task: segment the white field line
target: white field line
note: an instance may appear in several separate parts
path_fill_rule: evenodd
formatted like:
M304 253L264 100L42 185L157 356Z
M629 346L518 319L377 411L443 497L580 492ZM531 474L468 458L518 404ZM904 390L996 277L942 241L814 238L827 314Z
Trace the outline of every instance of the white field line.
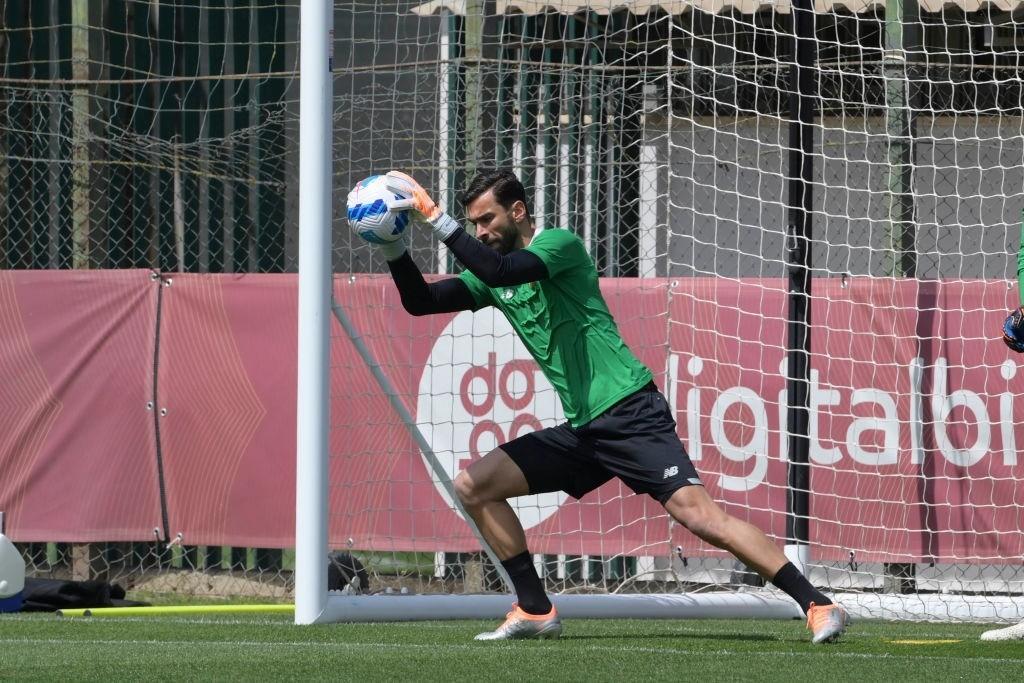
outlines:
M336 624L324 624L305 626L296 626L289 620L253 616L242 618L234 618L187 616L170 617L166 616L84 617L55 617L49 620L24 614L13 613L4 615L1 623L20 621L24 622L58 624L73 624L77 627L86 628L90 626L107 625L122 623L145 623L157 625L168 624L185 624L194 626L249 625L275 626L287 629L316 629L353 626L422 627L428 622L431 629L466 629L465 622L474 620L464 620L429 622L419 621L391 622L340 622ZM488 623L496 620L479 619Z

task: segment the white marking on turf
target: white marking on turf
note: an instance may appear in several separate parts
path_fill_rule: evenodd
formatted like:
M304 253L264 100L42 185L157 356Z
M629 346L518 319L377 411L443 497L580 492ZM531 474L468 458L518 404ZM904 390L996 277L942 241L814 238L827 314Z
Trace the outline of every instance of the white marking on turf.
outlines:
M72 644L124 646L131 645L180 647L185 646L198 646L314 648L402 650L482 650L488 647L501 647L516 646L512 643L492 644L449 643L445 644L361 643L326 641L293 641L179 640L92 639L10 638L5 643L28 645L57 645L66 646ZM813 650L794 652L720 649L716 650L696 649L679 649L633 646L602 646L586 645L572 648L579 651L610 652L635 652L649 654L689 656L721 656L801 657L823 655L834 657L860 659L884 659L945 661L1019 664L1022 660L1018 658L968 657L960 656L930 656L884 653L860 653L838 652L828 647L818 647ZM537 646L559 641L536 641Z
M0 623L17 621L35 623L56 623L82 625L111 625L121 623L184 624L202 626L231 625L245 625L278 626L289 629L296 627L291 619L280 619L256 616L244 618L224 618L217 616L188 616L170 617L166 616L68 617L58 617L55 621L51 619L52 615L34 613L35 615L11 613L5 615ZM397 622L341 622L317 625L321 627L348 627L385 626L389 628L402 627L424 627L427 623L431 629L466 629L464 619L461 624L456 621L438 622L413 621Z

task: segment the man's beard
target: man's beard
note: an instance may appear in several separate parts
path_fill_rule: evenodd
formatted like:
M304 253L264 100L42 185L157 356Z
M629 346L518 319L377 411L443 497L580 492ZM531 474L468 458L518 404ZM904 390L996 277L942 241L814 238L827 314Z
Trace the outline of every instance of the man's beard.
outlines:
M502 255L506 255L515 249L518 233L514 230L510 230L502 233L500 239L494 239L484 242L485 245L496 250Z

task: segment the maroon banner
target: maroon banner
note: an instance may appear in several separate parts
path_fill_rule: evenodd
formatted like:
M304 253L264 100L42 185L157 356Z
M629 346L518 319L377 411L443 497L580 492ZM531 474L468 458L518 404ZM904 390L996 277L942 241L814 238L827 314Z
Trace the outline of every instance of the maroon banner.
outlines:
M166 479L167 503L171 536L188 545L230 545L246 547L288 547L294 544L295 472L295 430L297 295L294 276L268 275L221 276L217 275L175 275L165 293L160 340L159 389L161 413L160 434Z
M0 271L0 509L7 513L8 535L18 541L92 541L155 540L154 529L162 528L153 426L152 383L157 285L146 271Z
M173 275L161 290L159 348L156 333L158 283L146 272L7 272L0 273L0 505L8 514L10 536L20 541L152 540L166 508L169 536L189 545L289 547L294 537L296 282L294 275ZM819 559L869 561L1016 561L1024 551L1019 509L1024 501L1024 470L1015 445L1024 439L1018 359L1001 344L998 331L1015 295L1002 281L924 282L855 278L815 280L812 313L811 460L812 552ZM439 483L506 440L563 419L557 397L503 317L493 310L416 318L405 313L388 276L336 277L335 298L371 355L365 358L339 325L334 323L331 353L330 532L332 546L382 550L465 551L479 547ZM676 412L679 432L708 489L731 512L783 540L786 508L786 297L783 280L687 278L675 280L604 280L601 285L626 341L651 369ZM673 524L655 502L614 480L578 501L556 493L514 500L535 553L664 555L677 549L689 556L714 552ZM368 367L376 362L433 454L424 455Z

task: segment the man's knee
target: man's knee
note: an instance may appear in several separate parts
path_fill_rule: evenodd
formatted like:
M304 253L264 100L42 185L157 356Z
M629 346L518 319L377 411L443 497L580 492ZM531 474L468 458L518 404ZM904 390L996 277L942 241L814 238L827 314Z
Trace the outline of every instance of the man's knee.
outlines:
M464 507L471 508L528 494L529 486L520 468L505 452L499 448L493 450L481 459L474 462L465 470L455 476L454 485L455 492Z
M503 499L496 492L492 481L475 476L468 470L462 470L456 477L453 483L456 494L464 507L469 508L477 507L481 505Z
M457 496L464 507L474 507L479 505L483 502L480 496L480 488L474 481L467 471L464 470L458 473L454 481L454 488Z
M722 509L718 507L710 497L706 495L694 495L674 496L666 505L667 510L675 519L692 533L709 543L718 547L722 547L728 543L728 528L730 519Z
M731 545L728 530L728 517L709 514L702 512L691 516L684 524L690 531L705 541L716 547L722 548Z

